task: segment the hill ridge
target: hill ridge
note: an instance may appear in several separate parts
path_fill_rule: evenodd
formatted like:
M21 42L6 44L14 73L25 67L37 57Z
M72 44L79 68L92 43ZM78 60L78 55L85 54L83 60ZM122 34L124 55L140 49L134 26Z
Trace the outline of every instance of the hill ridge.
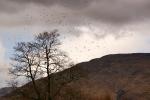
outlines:
M73 67L60 72L64 74L71 71L68 70L73 70L75 74L73 75L78 75L78 80L76 80L70 83L66 86L60 91L60 97L63 98L58 100L67 100L68 96L74 100L115 100L117 95L118 95L119 91L124 91L124 93L121 100L150 100L150 76L150 53L131 53L127 54L112 54L104 56L100 58L96 58L91 60L87 62L84 62L77 64ZM40 84L44 84L43 78L42 80L38 80L40 85L43 86ZM28 88L33 86L29 84ZM78 74L75 73L77 72ZM55 73L58 74L60 73ZM108 97L109 99L106 98ZM59 99L54 99L57 100Z

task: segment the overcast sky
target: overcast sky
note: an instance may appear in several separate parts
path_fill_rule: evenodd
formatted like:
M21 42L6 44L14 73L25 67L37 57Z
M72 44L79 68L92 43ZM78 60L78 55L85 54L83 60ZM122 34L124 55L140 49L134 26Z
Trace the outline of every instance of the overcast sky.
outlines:
M75 63L81 62L83 61L87 61L94 58L98 58L102 56L107 54L118 53L125 53L146 52L150 52L150 35L149 31L150 27L150 0L0 0L0 87L6 86L5 82L8 78L7 70L9 66L9 58L12 56L13 52L12 46L13 47L17 41L29 41L33 39L34 34L46 31L51 31L55 29L58 29L61 36L61 41L63 42L62 49L65 50Z

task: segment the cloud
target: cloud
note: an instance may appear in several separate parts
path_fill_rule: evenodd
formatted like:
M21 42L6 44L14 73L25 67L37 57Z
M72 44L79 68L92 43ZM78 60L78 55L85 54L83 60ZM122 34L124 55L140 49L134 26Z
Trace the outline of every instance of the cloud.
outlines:
M149 18L150 16L149 12L150 8L150 1L148 0L131 0L133 1L129 0L100 0L98 1L93 3L89 8L88 10L87 8L87 16L91 17L92 19L99 20L106 22L109 22L114 24L118 23L122 24L127 23L134 21L144 20L142 19L147 18Z
M2 44L0 40L0 60L2 60L4 58L5 54L5 49Z
M8 13L12 13L10 14L15 13L16 13L20 11L22 11L26 8L23 8L26 6L22 5L20 6L18 3L14 2L12 1L14 0L1 0L0 3L0 10L1 14Z
M66 39L62 45L62 49L67 52L68 52L69 55L73 60L74 61L78 63L79 62L87 61L92 59L94 58L98 58L105 55L112 54L125 53L150 52L150 48L149 44L150 38L150 34L144 35L143 35L139 33L135 33L133 34L127 35L121 38L117 38L117 39L112 35L110 34L105 37L105 38L98 40L93 37L94 36L90 34L83 34L79 37L71 37L68 39ZM87 30L89 29L85 29L83 30Z
M5 82L6 84L6 80L8 80L9 79L8 72L9 65L7 63L5 57L5 49L2 44L2 42L0 42L0 87L6 86Z
M56 5L61 13L61 11L64 12L66 11L62 11L65 9L59 9L59 8L63 7L67 9L64 10L70 11L69 13L75 15L74 17L72 18L79 19L80 19L82 15L84 18L88 18L92 20L100 21L105 22L116 24L121 24L128 23L134 21L141 21L150 17L150 12L149 14L150 6L150 1L148 0L107 0L4 0L6 1L2 0L0 4L2 5L0 6L3 12L8 12L23 11L23 9L27 9L27 8L30 4L34 4L34 6L38 6L40 5L46 7L53 13L54 12L50 9L52 8ZM32 13L32 9L30 9L31 11ZM57 16L57 12L55 12L56 14ZM67 16L69 15L64 15ZM78 14L76 15L74 14Z
M138 25L142 25L146 23L150 26L150 20L149 22L150 15L149 10L150 12L150 1L148 0L1 0L0 3L0 11L4 13L0 13L0 27L3 28L8 29L12 28L23 29L31 33L47 31L55 29L59 29L62 33L76 34L74 35L78 36L83 33L82 32L79 27L87 27L91 29L89 33L93 35L92 31L96 32L94 34L97 37L103 37L109 34L113 34L118 36L118 37L122 35L120 35L120 31L124 31L129 30L131 26L135 26L134 30L135 29L138 29ZM143 25L142 30L146 29L145 28ZM143 31L140 33L142 34L144 32ZM100 32L103 31L105 32Z
M50 6L57 5L64 6L69 8L76 9L85 8L85 6L87 6L92 2L89 0L13 0L14 2L23 4L27 4L32 3L41 5L46 6Z

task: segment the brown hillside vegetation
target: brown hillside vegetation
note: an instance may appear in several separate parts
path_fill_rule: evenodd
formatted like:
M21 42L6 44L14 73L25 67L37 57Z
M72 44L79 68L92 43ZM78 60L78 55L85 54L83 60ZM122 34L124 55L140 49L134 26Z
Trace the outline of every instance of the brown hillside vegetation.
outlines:
M51 93L55 94L56 92L59 88L60 84L67 80L69 80L69 78L74 78L74 81L72 81L66 85L61 88L61 90L54 99L55 100L150 100L150 54L146 53L137 53L135 54L123 54L109 55L89 61L90 62L85 62L78 64L71 68L59 73L53 74L51 74L55 76L53 79L52 87ZM29 100L29 98L27 98L35 95L31 83L28 83L17 90L4 97L3 96L4 100ZM46 88L45 78L37 80L38 85L40 90L44 92ZM63 77L65 78L60 79L59 76ZM68 74L70 75L68 78ZM56 79L58 78L59 80Z

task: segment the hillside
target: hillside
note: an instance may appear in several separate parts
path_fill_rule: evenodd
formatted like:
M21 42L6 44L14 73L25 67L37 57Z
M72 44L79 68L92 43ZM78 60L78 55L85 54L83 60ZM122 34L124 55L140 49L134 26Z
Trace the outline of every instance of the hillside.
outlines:
M150 54L148 53L137 53L133 54L121 54L107 55L101 58L94 59L88 62L86 62L80 63L71 68L59 73L54 74L56 77L68 74L70 72L76 79L73 81L64 86L61 90L58 96L55 97L55 100L117 100L117 98L121 98L121 100L150 100ZM30 100L20 95L22 94L17 94L16 91L15 91L6 96L5 95L4 100L16 100ZM33 96L34 95L34 91L32 89L32 85L33 84L29 83L24 86L20 87L22 91L27 91L27 95ZM39 87L44 94L45 84L45 82L46 78L42 78L44 79L37 80L37 84L41 87ZM60 80L55 81L53 85L54 89L52 90L57 90L58 83L62 82L61 78Z
M0 91L0 96L3 96L9 93L13 90L11 87L3 87L5 88L1 88Z

